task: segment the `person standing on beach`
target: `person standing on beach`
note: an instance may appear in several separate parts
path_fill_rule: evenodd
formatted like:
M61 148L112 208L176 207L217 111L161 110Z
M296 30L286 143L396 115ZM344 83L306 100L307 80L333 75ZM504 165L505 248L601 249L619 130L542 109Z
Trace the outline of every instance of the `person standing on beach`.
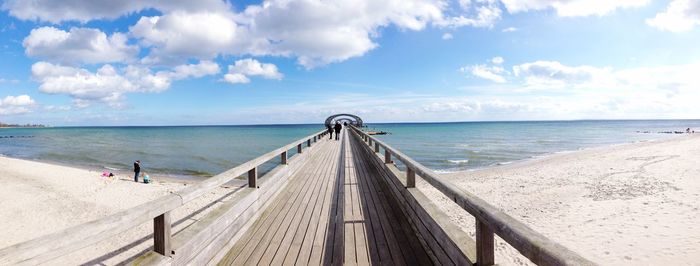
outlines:
M329 135L329 139L331 140L333 139L332 135L333 137L333 129L331 125L329 124L328 123L327 128Z
M134 173L135 173L134 177L134 181L137 182L138 182L138 177L140 173L140 161L138 160L137 159L134 163Z
M336 135L335 140L339 140L339 134L342 128L342 125L338 122L337 121L334 127Z

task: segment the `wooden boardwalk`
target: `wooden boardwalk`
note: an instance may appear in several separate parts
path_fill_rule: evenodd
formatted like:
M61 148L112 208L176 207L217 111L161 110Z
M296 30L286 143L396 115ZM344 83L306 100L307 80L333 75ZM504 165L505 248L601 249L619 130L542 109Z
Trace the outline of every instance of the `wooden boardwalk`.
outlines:
M153 249L141 251L141 255L121 263L136 265L347 265L495 265L495 235L500 237L533 263L540 265L595 265L586 259L540 234L481 199L458 187L409 157L359 128L350 126L343 129L340 141L328 140L327 132L323 130L288 144L198 183L129 209L89 222L18 244L0 249L0 265L52 265L53 260L67 256L147 222L153 223ZM247 184L240 188L227 200L184 229L173 232L171 212L223 185L247 175ZM475 238L453 223L449 216L415 186L418 178L423 180L422 184L433 187L475 218ZM277 165L259 177L258 168L262 165L277 161ZM402 170L398 168L394 160L400 161Z
M342 133L341 141L324 141L319 144L309 163L289 179L289 183L250 228L235 244L218 264L221 265L271 265L372 264L413 264L430 265L431 262L412 229L386 192L386 185L380 183L376 176L381 169L367 163L360 152L352 146L346 131Z

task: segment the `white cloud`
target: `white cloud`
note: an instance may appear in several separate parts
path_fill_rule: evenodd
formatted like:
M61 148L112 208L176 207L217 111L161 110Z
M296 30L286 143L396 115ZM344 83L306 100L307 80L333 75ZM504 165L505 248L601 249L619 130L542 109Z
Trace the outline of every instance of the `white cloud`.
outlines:
M700 24L700 0L672 0L665 11L657 14L654 18L646 20L647 24L662 30L665 30L675 32L679 32L688 31Z
M249 37L243 34L245 29L239 28L233 20L232 15L225 12L221 13L205 12L197 13L175 12L163 16L141 17L137 23L130 28L131 35L139 39L142 45L151 48L149 55L143 59L144 63L168 63L182 61L192 58L201 59L211 59L223 53L240 52L246 52L248 47L243 47Z
M268 79L274 79L279 80L283 78L283 74L280 73L274 64L265 63L261 63L257 60L248 58L248 59L237 60L234 64L228 67L228 73L224 77L224 81L235 84L238 83L250 83L248 76L259 76Z
M471 75L481 78L493 81L499 83L504 83L507 81L503 75L505 71L502 67L498 66L475 65L473 66L463 67L459 70L465 73L471 73Z
M171 1L147 0L141 1L106 1L72 0L56 2L47 0L21 1L9 0L2 5L11 15L21 19L55 22L74 21L86 22L97 19L111 19L148 9L160 10L161 15L150 17L141 17L129 30L130 36L136 38L149 52L140 62L144 64L169 65L182 63L192 59L207 60L223 55L279 56L296 58L299 63L308 69L361 56L378 46L374 39L379 38L381 28L394 26L402 30L422 30L429 25L440 27L491 27L500 19L502 11L497 0L462 0L453 5L443 0L389 0L381 1L367 0L345 1L273 0L266 0L259 4L249 5L239 13L224 0L188 1L183 0ZM72 55L57 53L62 46L58 44L48 45L43 51L28 43L27 52L54 62L68 63L77 58L93 63L117 62L120 57L98 52L103 51L94 47L77 51ZM113 42L121 41L122 34L115 34ZM93 57L80 57L80 55L90 51ZM128 55L134 54L129 50Z
M220 69L218 64L212 61L202 61L197 64L180 65L173 68L173 71L170 76L174 79L177 80L189 78L197 78L209 75L213 75L219 73Z
M7 96L4 98L0 99L0 114L4 115L19 114L26 113L31 111L31 107L36 103L30 96L26 95L20 95L18 96Z
M504 61L504 59L502 57L498 56L497 57L493 57L491 60L492 63L495 64L499 65L503 63Z
M600 86L611 85L612 81L611 70L607 68L600 68L589 66L578 66L574 67L562 65L561 63L554 61L538 61L513 66L513 72L516 77L523 78L525 85L533 87L543 88L564 87L568 86L596 84Z
M39 90L43 93L68 95L74 99L74 104L78 107L85 107L93 102L98 101L114 106L121 106L125 93L150 92L161 92L168 89L172 81L187 78L215 74L220 71L217 64L207 61L203 61L196 65L186 65L175 67L173 71L161 71L154 73L148 68L140 66L127 66L121 71L108 64L102 66L94 72L81 68L58 65L46 62L38 62L32 65L32 77L40 83Z
M502 32L514 32L518 30L516 27L510 27L502 29Z
M501 17L502 11L497 0L476 0L475 2L467 1L459 1L461 8L468 13L460 15L442 18L436 21L434 24L445 27L461 27L465 26L480 27L492 27ZM475 5L476 2L479 5Z
M445 33L442 35L442 39L445 40L449 40L453 39L453 35L450 33Z
M62 1L46 0L34 0L30 1L18 0L7 0L2 4L2 9L9 11L10 15L25 20L36 20L57 23L68 21L79 21L84 23L92 20L103 19L115 19L124 15L130 14L150 8L154 8L165 12L180 11L187 11L194 12L204 10L220 10L230 8L225 1L217 0L201 0L197 1L181 0L162 1L158 0L119 1L105 0L66 0Z
M613 1L607 0L500 0L510 13L524 12L534 10L543 10L552 8L556 11L558 16L566 17L587 16L595 15L602 16L610 13L618 9L629 8L635 8L644 6L648 4L650 0L617 0Z
M97 29L85 28L71 28L68 32L52 27L42 27L34 29L30 32L29 36L24 39L23 44L25 51L28 56L37 57L63 63L96 63L125 62L130 61L136 56L139 50L137 46L127 44L127 37L123 34L119 33L115 33L108 37L105 33Z

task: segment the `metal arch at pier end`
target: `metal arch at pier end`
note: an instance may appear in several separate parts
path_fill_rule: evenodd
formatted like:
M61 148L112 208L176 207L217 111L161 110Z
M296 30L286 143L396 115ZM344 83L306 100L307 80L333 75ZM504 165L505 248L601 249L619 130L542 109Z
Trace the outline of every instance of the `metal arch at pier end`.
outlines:
M363 121L360 117L355 115L349 114L336 114L328 117L325 122L326 127L330 126L334 120L339 121L347 121L351 124L356 126L357 127L362 127L364 126ZM335 118L340 118L341 119L337 119Z

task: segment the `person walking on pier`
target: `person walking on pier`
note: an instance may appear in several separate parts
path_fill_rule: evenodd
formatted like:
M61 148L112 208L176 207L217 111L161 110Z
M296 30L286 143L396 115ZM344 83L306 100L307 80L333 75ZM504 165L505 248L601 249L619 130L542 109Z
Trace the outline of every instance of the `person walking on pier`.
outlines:
M329 135L329 140L332 140L333 138L333 127L329 124L328 123L327 128Z
M138 182L138 177L140 173L140 161L138 160L137 159L134 163L134 173L135 173L134 177L134 181L137 182Z
M337 121L334 127L334 128L336 135L335 140L339 140L339 135L342 128L342 125L338 122Z

